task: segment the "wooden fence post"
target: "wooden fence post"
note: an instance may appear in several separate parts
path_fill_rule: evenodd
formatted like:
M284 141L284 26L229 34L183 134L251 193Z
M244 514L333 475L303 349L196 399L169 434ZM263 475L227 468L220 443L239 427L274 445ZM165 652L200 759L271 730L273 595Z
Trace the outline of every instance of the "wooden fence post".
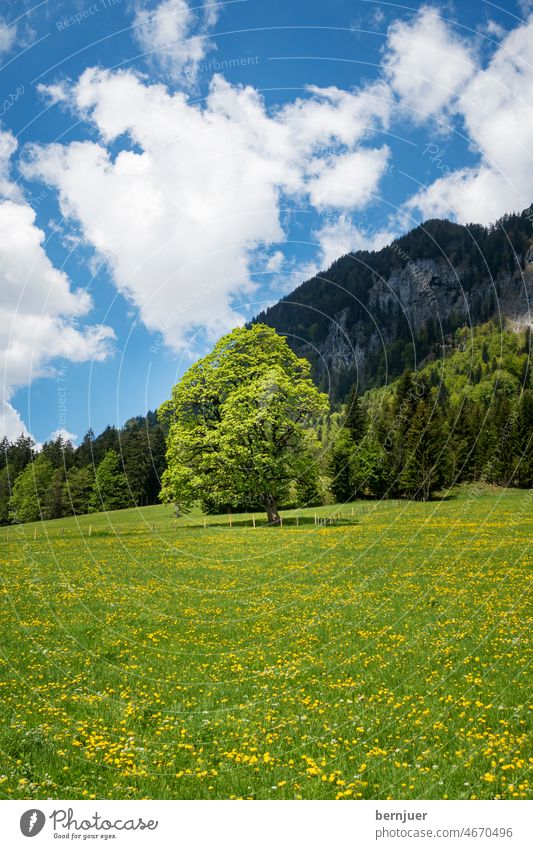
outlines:
M229 518L229 527L232 528L232 514L230 513L228 514Z
M296 516L296 525L298 528L299 524L299 518L297 514Z
M252 525L254 529L256 528L256 524L255 515L254 513L252 516Z

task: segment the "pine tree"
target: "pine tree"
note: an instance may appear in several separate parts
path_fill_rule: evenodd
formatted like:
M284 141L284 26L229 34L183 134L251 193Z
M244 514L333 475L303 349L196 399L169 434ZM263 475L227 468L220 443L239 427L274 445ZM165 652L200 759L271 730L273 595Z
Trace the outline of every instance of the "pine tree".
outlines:
M346 412L344 426L349 432L354 444L358 444L363 439L366 429L366 415L361 403L361 399L357 393L357 389L354 385L347 399L345 410Z
M337 503L344 503L352 500L354 496L354 488L352 482L351 459L352 453L354 449L354 444L350 432L347 428L342 428L335 434L333 445L330 451L329 470L331 477L330 489Z
M517 482L520 487L529 488L533 488L533 390L529 389L524 391L519 401L516 426L517 444L517 465L516 478Z
M10 520L9 509L9 503L11 495L11 490L9 476L7 468L5 467L0 470L0 525L8 524Z
M141 505L146 503L147 487L151 464L150 459L150 447L146 427L136 421L125 427L121 437L121 450L123 467L131 492L132 498L136 504Z
M91 512L120 509L131 506L132 502L127 478L121 470L120 458L116 451L110 449L98 466L90 502L90 508Z
M47 488L46 494L43 503L43 519L55 519L64 516L64 490L65 474L63 468L56 468L53 473Z
M435 490L441 487L447 480L449 461L446 450L447 432L441 412L437 405L432 407L430 399L423 399L417 405L405 438L405 462L399 476L399 484L402 492L413 499L427 501Z
M91 466L85 466L80 468L74 467L70 469L67 475L67 479L64 485L63 498L64 509L66 514L82 515L88 513L94 486L95 475Z

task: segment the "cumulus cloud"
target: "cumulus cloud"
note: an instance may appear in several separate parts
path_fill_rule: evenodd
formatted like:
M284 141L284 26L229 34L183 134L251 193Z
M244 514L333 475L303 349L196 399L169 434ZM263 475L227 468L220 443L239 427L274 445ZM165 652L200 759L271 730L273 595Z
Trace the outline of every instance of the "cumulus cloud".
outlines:
M16 26L9 25L4 18L0 15L0 57L10 52L15 44L17 37L17 31Z
M346 215L339 215L324 221L313 233L313 237L319 246L320 254L320 267L325 269L337 259L342 256L357 250L366 250L371 251L378 250L384 246L391 243L397 234L393 230L385 229L378 230L363 223L359 223Z
M334 149L328 151L328 147L337 144L352 147L359 141L378 132L387 130L390 122L391 110L394 104L393 98L389 86L383 81L376 81L355 92L343 90L336 87L320 88L316 86L308 86L306 98L299 98L283 107L280 113L281 120L291 127L292 144L303 153L314 152L317 156L326 153L336 153Z
M453 102L475 72L475 53L472 47L453 32L450 26L445 23L437 10L428 6L422 6L414 18L407 21L397 21L391 25L383 52L383 71L394 93L398 96L400 105L409 110L408 114L414 121L423 122L430 116L441 115Z
M480 159L478 166L455 170L417 193L407 205L411 208L418 208L424 216L451 215L463 222L471 221L490 222L508 211L517 211L528 205L533 197L533 46L533 18L509 33L495 52L486 68L477 72L464 88L454 107L456 114L463 122L472 146L479 153Z
M65 442L71 442L74 446L78 438L78 435L67 430L63 428L58 428L50 435L49 440L54 441L60 438Z
M0 290L2 294L0 308L0 373L2 377L0 396L0 433L13 439L26 429L19 416L10 403L15 388L31 384L32 380L49 372L50 364L57 357L79 362L93 358L101 360L108 355L114 333L110 328L98 325L80 329L78 321L89 312L92 306L90 297L83 290L72 290L67 275L55 267L47 256L44 245L45 233L35 225L35 211L10 184L7 170L9 157L16 150L16 143L11 133L1 133L0 138L0 159L3 163L2 174L4 191L0 199Z
M149 84L132 73L88 69L72 89L73 107L96 127L101 140L30 148L24 173L44 180L58 190L62 213L80 224L83 237L107 262L117 287L139 310L148 329L161 332L167 344L181 350L190 330L205 325L213 337L242 321L237 302L254 291L250 271L254 253L263 246L286 239L279 216L283 196L308 197L312 204L326 203L326 191L337 191L337 202L361 206L377 188L387 156L387 149L345 149L348 142L355 145L363 131L350 125L350 118L360 106L362 93L309 92L319 110L333 99L340 100L344 117L324 134L322 124L314 120L315 108L268 112L259 93L251 87L232 86L219 76L214 76L204 105L189 103L183 92L170 93L165 86ZM384 109L380 100L370 99L365 107L366 124L382 125ZM329 148L317 151L317 146L328 140L347 151L339 161ZM112 155L110 148L118 138L127 134L130 147ZM299 128L306 149L295 143L295 131ZM310 114L312 129L302 125ZM349 179L348 189L339 181ZM373 116L370 103L377 103Z
M312 163L309 169L312 175L308 188L311 204L319 209L330 207L353 209L367 205L387 168L390 151L387 146L372 150L363 149L326 159L322 159Z
M215 24L219 14L220 6L219 2L205 2L201 5L189 3L185 0L164 0L153 8L145 2L137 2L133 25L135 38L139 45L147 54L147 58L155 62L178 82L185 83L195 83L200 62L214 46L209 37L209 32Z

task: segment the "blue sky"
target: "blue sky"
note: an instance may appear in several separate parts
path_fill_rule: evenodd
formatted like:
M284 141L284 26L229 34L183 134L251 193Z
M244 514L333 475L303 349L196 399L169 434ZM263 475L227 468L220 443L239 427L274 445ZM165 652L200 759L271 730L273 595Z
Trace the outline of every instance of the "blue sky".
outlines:
M40 442L59 430L78 436L158 407L187 366L225 332L261 310L340 255L359 248L378 248L422 220L437 216L488 223L533 201L533 4L526 2L437 3L409 6L377 2L249 0L228 3L179 0L90 0L4 3L1 7L0 49L3 101L0 105L0 429L12 438L26 429Z

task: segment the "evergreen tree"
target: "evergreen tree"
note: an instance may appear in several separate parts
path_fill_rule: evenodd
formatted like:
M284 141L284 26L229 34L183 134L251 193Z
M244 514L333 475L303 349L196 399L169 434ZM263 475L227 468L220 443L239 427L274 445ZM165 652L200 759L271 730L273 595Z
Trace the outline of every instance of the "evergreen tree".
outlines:
M357 495L365 495L380 499L388 491L391 481L389 456L383 445L368 435L352 452L350 463L351 481Z
M355 385L349 394L346 404L346 412L344 426L348 431L352 439L354 444L358 444L363 438L366 430L366 415L361 403L361 399L357 393L357 388Z
M133 501L140 506L147 502L147 491L151 465L149 440L145 422L133 421L126 425L121 437L121 448L123 468L130 488Z
M43 502L43 519L54 519L59 518L66 514L64 512L65 507L64 502L64 490L65 474L63 468L56 468L53 472Z
M48 459L54 468L59 468L68 470L74 463L74 451L71 441L66 442L61 435L54 440L47 441L43 445L40 453Z
M533 390L529 389L524 391L519 401L516 425L517 455L516 454L517 462L516 481L520 487L529 488L533 488Z
M331 477L330 488L336 502L343 503L350 501L354 498L354 487L352 481L351 459L354 448L354 444L349 429L343 426L335 435L332 448L330 450L329 468L328 470Z
M438 405L432 407L430 399L423 399L417 404L405 438L405 461L399 476L399 485L402 492L413 499L427 501L433 492L444 484L447 479L449 461L446 452L447 429Z
M8 524L10 520L9 509L9 505L11 494L11 490L9 476L7 468L5 467L0 470L0 525Z
M90 501L90 508L91 512L116 510L132 506L132 501L126 476L121 470L121 464L119 456L116 451L110 449L97 467L93 490Z
M95 437L93 430L90 428L85 435L80 445L76 448L74 458L76 466L81 467L89 466L94 468L95 461L93 448Z
M10 445L9 441L5 435L0 442L0 471L7 467L8 460L8 450Z
M63 491L63 502L65 514L82 515L88 513L93 492L95 476L91 465L79 468L74 467L69 470Z
M7 464L9 471L12 485L18 476L32 460L34 455L34 450L35 444L31 437L23 434L9 447L7 454Z

